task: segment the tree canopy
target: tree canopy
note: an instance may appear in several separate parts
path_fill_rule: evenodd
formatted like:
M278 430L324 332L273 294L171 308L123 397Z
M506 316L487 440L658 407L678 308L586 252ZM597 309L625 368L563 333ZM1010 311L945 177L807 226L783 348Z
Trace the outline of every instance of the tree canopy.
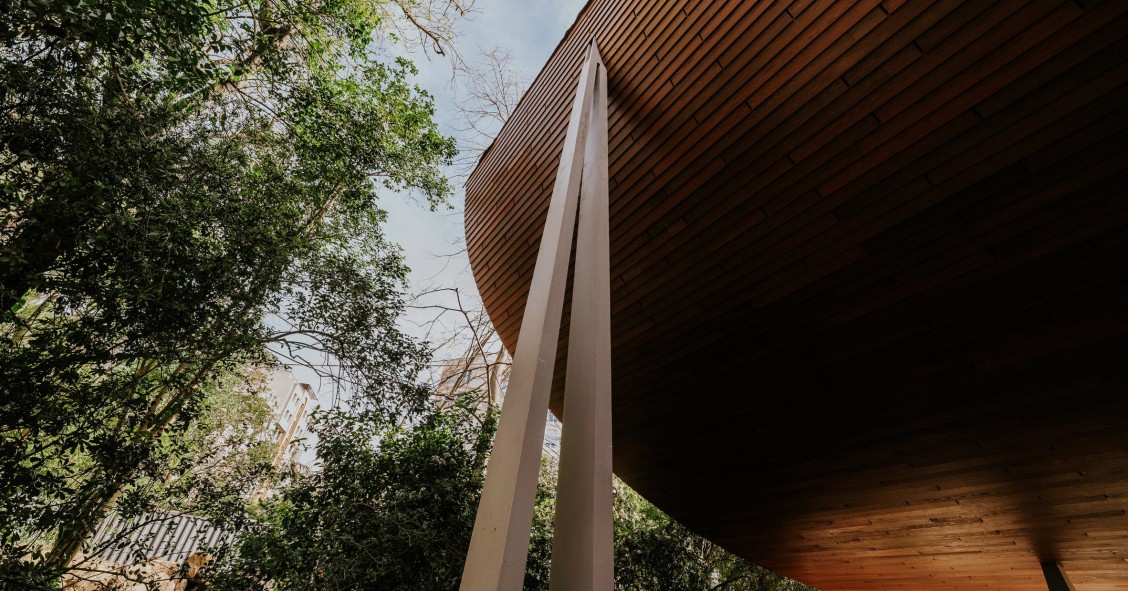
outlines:
M169 477L159 442L189 430L210 387L249 364L270 363L267 348L337 379L357 407L394 416L419 409L426 392L413 381L425 351L396 328L406 270L399 249L383 240L378 196L385 191L413 191L434 208L451 192L441 168L454 156L454 141L437 131L432 98L412 83L413 65L390 56L378 37L389 17L384 2L265 0L228 4L202 0L12 0L0 12L0 376L0 555L4 569L36 568L35 581L55 580L130 482Z
M466 396L447 408L437 406L414 425L380 425L370 417L338 412L323 416L318 427L322 471L296 480L255 512L252 526L216 562L204 578L218 591L356 589L378 589L393 591L457 589L470 540L486 462L496 423L496 412L479 410L474 396ZM808 587L746 562L688 531L618 480L614 487L615 557L616 589L623 591L707 591L725 589L737 591L811 591ZM538 488L524 588L528 591L548 590L555 501L556 465L551 456L545 456Z
M335 411L322 415L318 423L318 456L323 468L317 473L296 479L252 514L256 519L234 547L221 556L207 579L218 591L343 589L432 590L457 588L473 524L496 417L492 414L482 417L484 425L467 419L465 407L431 410L410 426L387 424L366 413Z

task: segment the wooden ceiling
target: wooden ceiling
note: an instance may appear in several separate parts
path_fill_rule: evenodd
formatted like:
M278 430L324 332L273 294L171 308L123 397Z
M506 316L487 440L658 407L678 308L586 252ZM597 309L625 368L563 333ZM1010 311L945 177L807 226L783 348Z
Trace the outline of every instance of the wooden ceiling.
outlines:
M758 563L827 591L913 589L1045 590L1039 561L1058 560L1081 591L1128 590L1128 116L1128 1L828 0L770 1L590 0L467 184L466 232L473 271L491 317L511 351L515 343L584 47L595 36L609 71L615 472L691 529Z

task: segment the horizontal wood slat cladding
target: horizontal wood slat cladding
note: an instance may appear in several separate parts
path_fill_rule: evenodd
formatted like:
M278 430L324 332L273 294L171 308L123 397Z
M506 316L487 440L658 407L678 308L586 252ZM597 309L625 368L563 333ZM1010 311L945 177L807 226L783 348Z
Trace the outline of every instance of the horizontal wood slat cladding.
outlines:
M910 589L1044 589L1039 561L1060 561L1080 591L1128 590L1128 38L1128 1L812 0L776 1L590 0L467 183L466 232L472 268L488 310L509 349L514 349L580 63L587 41L596 36L609 73L615 472L691 529L754 561L827 591ZM560 414L564 356L559 355L553 411Z

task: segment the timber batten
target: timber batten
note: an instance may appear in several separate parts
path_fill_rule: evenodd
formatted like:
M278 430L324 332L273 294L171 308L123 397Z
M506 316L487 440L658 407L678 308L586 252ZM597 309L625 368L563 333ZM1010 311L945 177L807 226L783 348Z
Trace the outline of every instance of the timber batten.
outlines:
M1128 304L1128 64L1128 3L1112 1L726 2L591 0L467 184L466 229L471 262L487 308L508 347L514 348L579 66L588 40L598 35L609 74L610 215L616 473L692 529L759 563L824 589L1026 589L1043 584L1040 562L1059 561L1081 589L1128 589Z

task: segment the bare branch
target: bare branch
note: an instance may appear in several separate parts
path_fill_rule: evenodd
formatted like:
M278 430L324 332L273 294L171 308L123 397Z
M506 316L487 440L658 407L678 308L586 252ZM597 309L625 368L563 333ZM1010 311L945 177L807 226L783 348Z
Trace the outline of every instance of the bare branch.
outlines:
M465 147L455 165L466 175L472 170L481 154L487 149L502 126L511 115L528 85L524 75L515 66L511 51L495 47L489 50L480 50L479 59L473 64L462 63L459 71L461 95L457 106L461 120L459 129Z

